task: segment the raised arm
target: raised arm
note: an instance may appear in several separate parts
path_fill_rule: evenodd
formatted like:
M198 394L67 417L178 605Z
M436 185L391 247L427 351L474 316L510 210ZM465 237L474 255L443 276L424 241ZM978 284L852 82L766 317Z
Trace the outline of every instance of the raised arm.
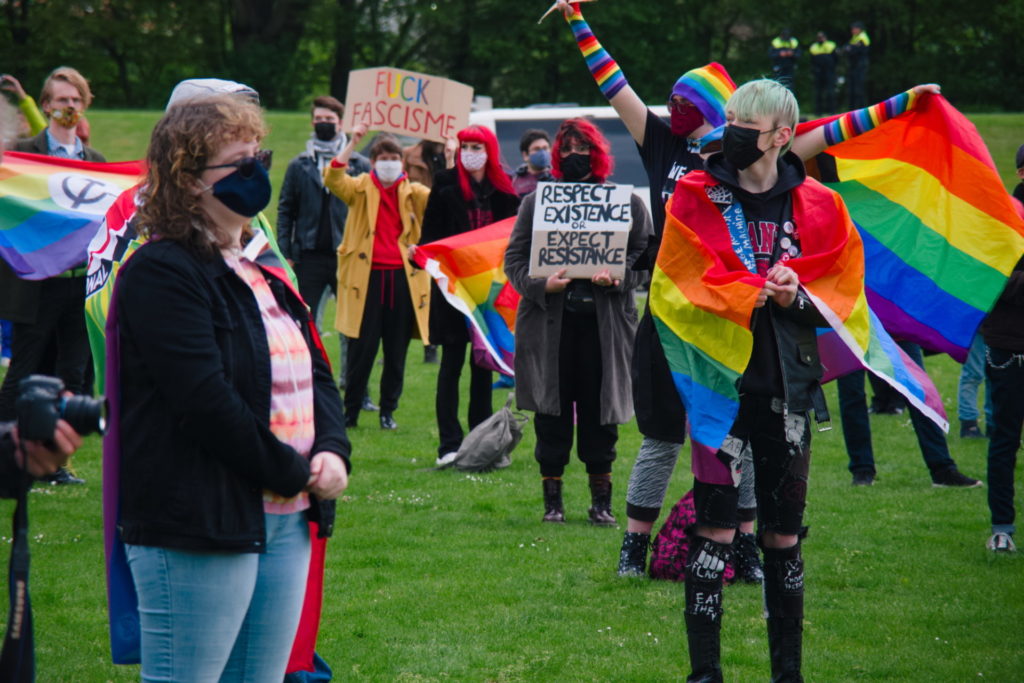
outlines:
M831 122L796 137L792 149L803 160L810 159L829 147L864 133L911 108L919 96L926 93L938 94L942 91L938 84L923 84L915 86L906 92L900 93L884 101L868 107L843 114Z
M560 0L558 4L575 36L580 50L592 75L601 91L615 110L638 145L643 145L647 115L647 106L628 83L619 66L598 41L582 15L579 3L570 4L564 0Z

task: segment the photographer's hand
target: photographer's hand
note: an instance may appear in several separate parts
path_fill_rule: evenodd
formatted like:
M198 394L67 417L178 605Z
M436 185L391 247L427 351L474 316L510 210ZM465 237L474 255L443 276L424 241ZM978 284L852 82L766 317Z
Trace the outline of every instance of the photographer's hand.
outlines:
M13 435L16 448L16 457L18 464L32 476L36 478L40 478L53 473L60 467L67 463L69 458L82 444L82 438L65 420L58 420L56 426L53 439L53 446L56 450L52 449L43 442L37 441L21 441L18 436L17 426L13 431Z

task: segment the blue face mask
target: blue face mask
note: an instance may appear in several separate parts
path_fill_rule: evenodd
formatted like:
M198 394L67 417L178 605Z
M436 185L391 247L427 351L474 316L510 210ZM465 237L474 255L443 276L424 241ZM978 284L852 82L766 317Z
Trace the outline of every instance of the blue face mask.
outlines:
M267 171L263 164L254 157L249 157L229 165L237 166L237 170L214 183L211 188L213 196L235 213L250 218L255 216L268 205L271 197L271 185Z
M531 153L528 158L528 164L534 168L547 168L551 166L551 157L550 150L538 150Z

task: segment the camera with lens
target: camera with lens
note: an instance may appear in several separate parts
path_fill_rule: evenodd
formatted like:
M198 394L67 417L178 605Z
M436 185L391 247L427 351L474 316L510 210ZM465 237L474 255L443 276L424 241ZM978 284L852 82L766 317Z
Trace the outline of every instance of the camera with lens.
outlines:
M102 398L96 399L86 396L64 396L64 383L58 378L41 375L30 375L20 381L16 407L17 421L20 438L25 440L48 441L53 438L58 419L63 419L77 432L83 436L94 433L104 433L106 424L105 417L106 401Z

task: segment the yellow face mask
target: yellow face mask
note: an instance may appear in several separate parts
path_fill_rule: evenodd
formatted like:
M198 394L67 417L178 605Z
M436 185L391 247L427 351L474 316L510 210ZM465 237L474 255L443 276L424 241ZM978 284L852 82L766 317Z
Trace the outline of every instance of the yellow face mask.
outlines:
M78 123L81 117L81 112L72 106L68 106L61 109L52 110L50 114L51 118L64 128L74 128Z

